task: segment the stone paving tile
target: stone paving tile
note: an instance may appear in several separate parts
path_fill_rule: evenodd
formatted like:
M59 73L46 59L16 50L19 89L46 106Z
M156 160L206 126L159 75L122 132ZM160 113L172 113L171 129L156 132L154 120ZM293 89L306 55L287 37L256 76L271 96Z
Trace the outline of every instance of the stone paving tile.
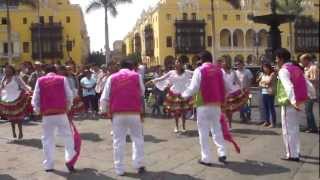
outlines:
M64 165L64 155L63 142L58 136L56 140L57 146L55 156L56 161L55 166L56 171L53 173L45 173L42 168L41 122L35 122L27 123L24 127L24 140L17 142L9 142L11 135L10 124L0 121L0 180L58 180L62 179L81 180L135 179L156 180L196 180L200 179L215 180L230 180L234 179L245 180L265 180L269 179L294 180L311 180L319 178L319 136L314 134L309 134L301 133L301 148L302 162L298 163L280 161L279 157L283 155L283 146L280 126L274 129L268 129L252 124L244 124L238 123L237 117L240 115L235 114L235 122L232 131L241 148L241 154L237 154L229 143L228 146L228 155L229 165L222 165L217 162L216 148L210 139L212 150L212 155L214 162L214 167L209 167L201 166L197 162L200 157L200 153L196 123L193 121L187 121L188 132L180 135L173 133L173 120L167 119L161 119L147 118L144 125L145 143L145 163L149 172L141 176L137 175L131 164L131 145L129 137L126 147L126 156L125 161L127 173L125 177L117 177L114 172L113 168L111 124L108 120L77 120L76 124L80 132L83 139L83 146L80 159L77 165L78 172L74 174L68 174ZM254 119L258 119L258 114L255 108L253 114ZM301 125L305 125L305 121L301 121ZM319 123L318 115L317 119Z

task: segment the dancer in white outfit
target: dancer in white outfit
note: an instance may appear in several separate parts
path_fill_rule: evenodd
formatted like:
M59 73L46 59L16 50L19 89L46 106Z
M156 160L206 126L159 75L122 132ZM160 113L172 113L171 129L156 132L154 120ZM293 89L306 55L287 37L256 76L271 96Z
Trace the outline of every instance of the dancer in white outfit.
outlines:
M57 129L60 136L64 139L65 149L65 158L66 162L70 161L76 154L74 148L74 142L71 129L67 115L67 111L71 108L73 100L73 95L72 91L69 86L68 81L64 76L55 75L56 71L55 67L51 65L47 65L46 70L47 75L42 77L37 80L32 100L32 104L36 113L42 115L42 123L43 131L42 142L44 154L44 162L43 160L44 167L47 172L50 172L54 170L54 157L55 141L54 143L55 135L55 130ZM70 172L74 171L74 167L67 166Z
M138 173L145 173L144 160L144 142L142 118L141 117L143 111L141 97L143 97L145 89L141 76L132 70L133 65L130 59L126 59L121 61L121 70L118 72L113 74L108 78L100 100L100 112L104 114L108 111L112 118L113 141L114 164L116 175L122 176L125 174L124 161L126 137L128 131L133 142L132 147L132 159L134 168L137 169Z
M282 126L283 138L285 147L286 155L282 160L295 161L299 161L300 148L299 127L299 121L303 118L303 114L302 107L304 103L310 95L310 93L315 94L313 87L309 81L305 79L304 74L302 69L299 65L293 64L290 60L291 56L288 50L281 48L276 51L276 61L279 68L279 80L277 86L277 98L278 102L281 106L281 114Z
M212 56L209 51L205 51L201 53L200 52L199 56L203 64L195 70L190 86L182 93L182 97L185 98L191 97L194 94L198 93L196 98L197 112L197 123L199 132L199 136L201 148L201 160L199 160L200 165L201 164L210 166L212 162L210 147L208 143L209 139L209 132L211 131L213 138L214 143L218 146L218 151L219 161L225 163L226 161L226 154L225 143L222 131L220 122L221 112L221 105L224 101L225 97L225 84L223 77L223 73L219 65L215 64L212 64Z
M156 85L163 82L168 81L168 84L170 88L168 93L167 94L164 104L165 111L175 118L175 125L174 132L176 133L180 132L179 127L179 119L182 119L182 132L186 132L186 113L193 110L193 106L192 97L188 99L182 99L180 95L188 86L190 84L193 72L188 70L184 70L183 60L182 56L176 60L175 67L176 69L168 72L161 77L153 80L147 83L148 84L152 83Z

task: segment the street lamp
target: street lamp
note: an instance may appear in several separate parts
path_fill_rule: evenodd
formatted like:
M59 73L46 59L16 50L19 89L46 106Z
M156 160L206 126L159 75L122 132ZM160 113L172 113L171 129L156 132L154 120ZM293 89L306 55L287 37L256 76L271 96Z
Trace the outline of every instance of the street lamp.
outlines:
M215 58L215 20L214 16L215 18L214 13L215 13L214 6L214 0L211 0L211 22L212 28L211 26L212 30L212 54L214 60Z

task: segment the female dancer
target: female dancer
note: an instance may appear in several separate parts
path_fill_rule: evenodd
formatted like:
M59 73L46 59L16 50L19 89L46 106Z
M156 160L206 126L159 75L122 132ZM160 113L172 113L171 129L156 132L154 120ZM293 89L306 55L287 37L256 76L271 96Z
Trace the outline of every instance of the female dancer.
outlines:
M27 86L24 81L20 79L15 70L13 66L7 65L5 68L5 75L1 81L0 88L0 98L1 96L0 105L0 114L8 119L11 123L13 138L17 138L15 128L18 123L19 134L18 139L23 139L22 122L23 118L29 113L31 113L32 109L30 102L30 96L27 95L27 92L31 92L31 87Z
M174 132L177 133L179 132L179 120L181 117L182 121L182 132L186 132L186 127L185 123L186 119L185 115L187 111L192 111L193 107L192 103L192 99L185 100L181 97L181 93L187 88L190 83L193 73L192 71L186 70L184 69L183 60L180 56L176 61L175 64L175 70L172 70L165 74L161 77L153 80L147 83L148 84L152 83L155 84L162 83L166 81L168 81L169 87L169 91L167 94L164 104L165 111L175 118L175 127Z
M241 90L241 88L239 80L236 75L235 71L232 68L231 59L226 57L223 60L222 65L225 81L227 83L226 88L227 96L225 104L221 107L226 115L228 120L229 120L229 124L230 130L232 127L232 114L237 111L247 102L249 97L249 93L247 91Z

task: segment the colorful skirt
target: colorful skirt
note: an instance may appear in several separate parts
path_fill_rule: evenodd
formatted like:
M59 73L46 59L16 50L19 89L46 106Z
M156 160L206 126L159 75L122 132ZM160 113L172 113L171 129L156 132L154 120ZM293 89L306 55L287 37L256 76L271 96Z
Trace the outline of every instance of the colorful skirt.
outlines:
M0 101L0 114L3 118L4 117L10 121L14 122L18 122L23 120L24 117L31 114L33 110L32 106L31 105L31 96L28 94L24 92L21 92L20 96L14 101L12 102L4 102Z
M185 114L189 111L192 111L193 109L193 100L192 98L186 99L188 100L183 99L180 95L176 94L171 91L169 91L166 96L166 98L164 102L164 108L165 112L174 117L181 116Z
M222 106L222 111L225 112L234 112L238 111L248 102L249 96L249 91L245 90L241 91L242 90L238 90L233 93L229 94L226 99L226 101Z

